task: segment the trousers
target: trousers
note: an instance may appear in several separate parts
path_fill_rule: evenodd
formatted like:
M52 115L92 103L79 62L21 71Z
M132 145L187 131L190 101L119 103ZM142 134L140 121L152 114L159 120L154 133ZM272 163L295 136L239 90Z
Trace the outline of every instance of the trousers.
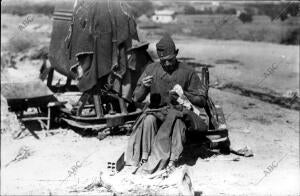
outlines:
M165 167L170 160L175 161L179 158L183 150L183 146L186 140L185 135L186 127L183 121L181 112L177 111L173 109L167 108L160 111L153 112L147 111L140 116L133 128L133 131L130 136L125 157L126 164L131 165L137 166L142 159L148 160L146 164L142 168L149 173L152 173Z
M155 137L157 133L158 129L159 121L154 115L150 114L145 117L143 126L142 141L141 140L142 146L142 159L148 160L148 158L151 153L151 149L155 140ZM186 128L185 123L180 119L176 119L173 129L174 130L171 137L171 151L170 160L175 161L178 159L181 154L183 150L183 146L186 140L185 134Z

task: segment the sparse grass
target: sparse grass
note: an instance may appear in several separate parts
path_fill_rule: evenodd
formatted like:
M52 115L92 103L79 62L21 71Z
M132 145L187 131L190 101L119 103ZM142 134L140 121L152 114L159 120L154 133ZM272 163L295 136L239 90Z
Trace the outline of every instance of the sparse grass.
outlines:
M16 156L14 156L16 157L4 166L7 167L12 163L18 162L22 160L26 159L33 154L33 151L27 146L22 146L19 150Z
M298 28L294 28L290 30L285 31L281 39L280 43L283 44L289 44L296 45L300 43L300 27L296 27Z
M35 41L36 41L33 37L33 36L28 33L24 33L17 34L13 36L8 40L7 47L8 51L15 53L22 52L23 52L35 46Z
M12 4L1 4L1 14L4 13L15 15L22 16L29 14L34 14L32 13L40 14L51 15L54 11L54 5L50 4L38 4L30 3L26 2L28 3Z
M223 15L177 15L177 22L169 24L156 24L152 22L140 24L143 29L158 35L168 32L172 34L191 36L210 39L233 40L260 41L286 44L297 44L299 37L299 29L300 23L299 17L291 17L284 21L276 20L272 22L268 16L257 15L253 16L253 22L244 24L234 15ZM5 3L7 4L1 4L1 14L6 13L22 16L29 14L44 14L50 16L54 10L54 3L29 3L11 4ZM60 1L55 4L67 4L71 2ZM7 27L2 25L2 30Z
M154 26L156 27L148 30L151 31L159 35L168 32L172 34L191 36L210 39L233 40L260 41L277 43L288 44L297 44L297 37L299 40L299 27L300 23L299 17L292 17L284 21L275 21L271 22L267 16L254 16L252 22L243 24L235 15L177 15L177 23L163 24L158 24L152 23L146 24L149 27ZM141 23L141 26L146 25Z

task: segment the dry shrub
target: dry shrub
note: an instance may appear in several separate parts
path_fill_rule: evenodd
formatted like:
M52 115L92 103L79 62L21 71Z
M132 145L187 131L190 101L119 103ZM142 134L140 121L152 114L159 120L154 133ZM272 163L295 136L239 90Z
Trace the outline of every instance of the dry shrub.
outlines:
M33 36L31 34L23 32L20 32L9 39L8 43L7 48L10 52L19 53L19 52L23 52L35 46L35 40Z
M32 155L33 155L34 152L27 146L21 146L21 147L17 153L14 159L13 159L4 166L7 167L12 163L15 163L23 160L26 159Z
M289 29L285 32L284 33L281 39L281 44L296 45L300 43L300 29L299 27L294 29Z
M253 16L249 13L242 12L238 17L240 20L241 21L244 23L251 23L253 19Z
M13 113L8 111L8 105L6 100L1 94L1 134L7 133L12 135L13 137L21 131L21 127L20 123L17 118L17 116Z
M1 55L1 75L3 71L7 66L8 62L8 59L6 58L6 54L5 56L2 52Z
M193 36L210 39L233 40L259 41L276 43L297 45L300 33L299 26L299 17L291 17L284 22L278 21L271 22L267 16L253 15L253 21L250 23L242 23L236 15L177 15L177 23L171 24L156 24L161 28L151 29L142 28L146 33L151 31L152 35L161 35L161 32L169 32L180 35ZM198 23L201 19L201 25Z
M5 51L7 52L1 52L1 74L3 73L4 69L9 67L17 69L16 68L16 62L15 57L16 59L16 54L9 52Z

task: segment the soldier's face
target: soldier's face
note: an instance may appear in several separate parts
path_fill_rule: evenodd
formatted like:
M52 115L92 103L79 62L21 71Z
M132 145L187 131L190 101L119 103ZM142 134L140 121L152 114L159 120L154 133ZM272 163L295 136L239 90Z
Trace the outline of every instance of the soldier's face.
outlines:
M163 67L166 71L173 71L173 70L175 67L177 61L176 56L170 59L160 59L160 62Z
M136 53L134 52L130 52L132 53L128 54L127 59L128 57L128 66L131 67L135 67L136 65Z

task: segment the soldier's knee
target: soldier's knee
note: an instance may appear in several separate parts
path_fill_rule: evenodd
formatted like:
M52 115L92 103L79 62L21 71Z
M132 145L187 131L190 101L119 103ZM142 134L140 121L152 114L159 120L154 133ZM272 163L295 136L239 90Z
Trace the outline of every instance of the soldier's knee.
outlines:
M186 126L184 122L180 119L176 119L175 123L175 127L176 126L186 129Z
M173 133L175 133L175 135L174 136L181 139L182 143L184 144L186 141L186 125L181 119L177 119L175 122L175 124L174 129L178 131Z
M149 124L155 124L156 122L156 117L155 116L150 114L151 115L147 115L144 120L144 123Z

